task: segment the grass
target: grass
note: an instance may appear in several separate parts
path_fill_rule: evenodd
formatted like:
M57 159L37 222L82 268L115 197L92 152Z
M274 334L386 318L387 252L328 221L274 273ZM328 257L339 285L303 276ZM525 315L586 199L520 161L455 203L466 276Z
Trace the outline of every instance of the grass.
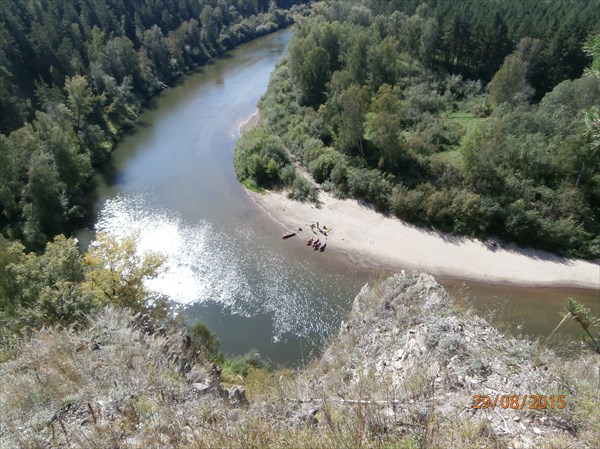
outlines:
M436 153L431 156L432 163L438 162L442 164L451 166L461 171L462 171L463 167L463 159L462 155L458 149L448 151Z
M253 192L261 194L265 193L265 189L257 185L253 180L249 179L245 179L242 183L246 189L247 189Z
M462 135L460 143L462 144L466 136L467 136L488 120L488 118L484 117L478 117L473 113L468 111L460 110L459 111L448 113L445 116L446 119L455 123L461 126L465 133Z
M218 377L210 360L184 341L182 333L172 328L158 334L144 334L128 311L107 309L92 318L90 328L80 330L48 329L37 332L17 347L18 356L0 364L0 448L157 448L357 448L374 449L409 448L506 448L517 438L530 438L533 448L594 447L600 430L598 355L584 355L575 360L558 359L555 354L530 341L507 338L469 311L458 311L442 288L427 276L400 275L378 282L356 299L352 315L321 359L298 371L271 371L252 354L225 361ZM568 405L564 410L469 412L473 394L487 394L491 389L512 394L565 395ZM244 387L250 404L242 405L228 402L224 388L236 384ZM213 384L209 392L198 392L196 385ZM532 433L533 426L543 429L543 435Z

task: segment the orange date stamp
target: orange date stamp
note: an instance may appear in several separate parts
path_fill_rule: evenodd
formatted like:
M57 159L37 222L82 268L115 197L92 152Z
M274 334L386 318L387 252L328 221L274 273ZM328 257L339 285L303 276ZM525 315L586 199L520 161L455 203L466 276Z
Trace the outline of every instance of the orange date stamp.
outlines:
M495 410L496 408L509 409L530 409L534 410L547 409L563 409L567 406L564 395L555 396L539 395L497 395L473 395L475 402L472 409L488 409Z

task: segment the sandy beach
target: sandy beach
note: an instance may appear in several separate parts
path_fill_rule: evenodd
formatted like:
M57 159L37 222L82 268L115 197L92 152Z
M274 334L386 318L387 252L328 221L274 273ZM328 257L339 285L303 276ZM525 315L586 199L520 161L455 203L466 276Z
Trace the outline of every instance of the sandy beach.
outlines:
M335 198L325 192L319 192L321 207L288 199L285 192L269 192L260 194L248 191L250 196L262 210L282 225L282 230L296 230L299 238L306 239L317 236L328 244L327 251L340 251L346 254L354 261L365 266L422 271L441 277L525 286L553 286L600 289L600 263L560 257L546 252L520 248L514 245L493 246L474 239L457 237L416 227L400 220L382 215L355 200ZM333 229L326 236L308 226L318 223L321 229L326 226Z
M260 123L261 119L261 112L257 109L252 115L238 126L238 135L240 136L249 130L255 127Z

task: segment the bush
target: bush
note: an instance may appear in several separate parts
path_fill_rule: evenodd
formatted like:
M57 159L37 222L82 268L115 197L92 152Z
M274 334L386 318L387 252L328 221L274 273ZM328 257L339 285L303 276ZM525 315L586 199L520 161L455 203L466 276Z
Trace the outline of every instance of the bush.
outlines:
M426 199L425 210L429 222L445 230L451 230L453 220L452 213L450 206L452 202L452 198L449 191L445 189L438 190L429 195Z
M462 133L460 125L450 122L440 120L427 113L423 117L423 122L419 124L418 128L419 130L418 134L423 141L432 146L433 152L437 152L447 150L459 144Z
M268 133L263 127L253 129L242 136L236 144L234 156L234 165L238 179L242 182L249 180L253 181L257 186L269 186L281 183L280 171L289 161L280 138L272 134Z
M261 358L259 353L253 350L242 356L226 359L224 363L224 375L230 374L243 376L247 376L251 369L264 369L268 368L268 364L263 360Z
M327 180L330 176L333 169L335 167L339 157L334 150L330 149L324 149L321 155L315 159L308 165L308 169L310 173L313 177L317 183L321 184Z
M334 167L331 172L330 176L332 181L338 190L343 193L348 193L348 170L346 165L340 158Z
M392 188L390 182L385 178L381 172L375 169L351 169L348 173L348 188L351 195L358 198L362 198L372 204L380 211L385 211L389 209L389 200Z
M303 159L304 155L304 144L309 137L303 128L301 124L295 124L285 135L285 142L287 146L290 150L294 157L298 159ZM300 117L294 116L295 119L299 119Z
M285 166L281 169L280 173L280 177L283 184L287 186L292 187L293 183L297 176L294 166L290 164Z
M416 189L410 190L402 185L393 187L390 202L390 207L393 213L399 218L414 223L418 223L423 221L423 209L425 194L422 190Z
M404 121L406 125L413 125L419 123L425 113L434 114L444 110L445 104L443 97L438 94L430 85L423 83L424 84L413 85L406 89L405 94L405 104L403 108L404 116Z
M451 213L454 218L453 226L453 230L460 234L466 234L474 236L484 234L490 226L493 221L494 215L498 211L499 207L494 201L487 198L483 198L478 194L465 190L454 190L452 196L452 203L450 207Z
M288 195L289 198L302 201L307 201L316 202L318 199L317 191L314 185L311 184L308 180L301 176L296 175L293 182L291 186L291 190Z
M210 359L215 360L220 357L220 343L216 335L203 323L197 322L190 328L191 338L197 346L199 351Z

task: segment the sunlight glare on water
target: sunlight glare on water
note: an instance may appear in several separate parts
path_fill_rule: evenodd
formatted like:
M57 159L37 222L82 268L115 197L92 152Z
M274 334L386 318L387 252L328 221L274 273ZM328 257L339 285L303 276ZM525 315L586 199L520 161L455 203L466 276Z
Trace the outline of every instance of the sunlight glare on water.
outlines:
M234 260L222 244L223 238L206 222L201 221L193 226L185 225L175 212L160 209L145 195L138 194L129 196L119 195L107 201L96 225L96 230L121 238L130 235L137 235L139 252L153 251L160 253L166 257L165 265L157 278L148 282L147 287L168 297L176 303L181 305L210 300L235 308L237 298L244 296L248 290Z
M272 341L285 340L288 335L323 338L330 334L342 311L339 304L344 302L345 292L339 290L340 277L333 273L318 273L306 259L297 262L291 275L285 257L269 244L268 238L253 229L240 226L227 234L204 220L190 225L180 218L176 212L157 208L149 194L120 195L108 200L100 214L96 229L119 239L129 235L137 235L139 252L151 251L163 254L167 258L159 277L146 283L149 289L169 297L173 302L182 306L198 303L213 302L225 307L232 313L248 317L260 314L271 315L273 322ZM328 300L332 291L339 301Z

